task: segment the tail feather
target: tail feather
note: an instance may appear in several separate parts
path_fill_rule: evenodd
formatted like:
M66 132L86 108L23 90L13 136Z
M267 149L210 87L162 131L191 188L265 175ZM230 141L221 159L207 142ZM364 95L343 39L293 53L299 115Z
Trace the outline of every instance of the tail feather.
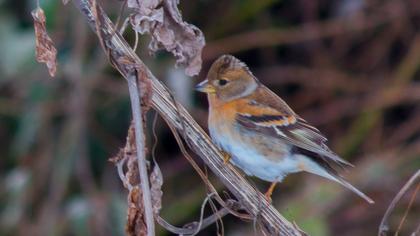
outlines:
M320 165L309 158L303 155L298 155L298 157L303 165L302 166L304 167L304 171L306 171L313 174L321 176L336 182L343 186L352 191L365 200L370 204L374 204L374 201L366 195L337 174L335 172L329 171L324 167L320 166Z
M370 198L362 192L348 182L342 178L337 176L332 179L333 180L337 182L343 186L347 188L355 193L365 200L370 204L374 204L375 202Z

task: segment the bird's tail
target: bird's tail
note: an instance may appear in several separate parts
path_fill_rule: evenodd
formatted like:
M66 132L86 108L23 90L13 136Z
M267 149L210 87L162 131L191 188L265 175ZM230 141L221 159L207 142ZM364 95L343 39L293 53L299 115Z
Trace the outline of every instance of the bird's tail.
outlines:
M358 195L362 198L366 200L369 204L374 204L374 201L362 192L348 182L344 179L343 178L338 176L335 176L331 179L333 180L352 191Z
M370 204L374 204L374 201L362 192L348 182L343 178L342 177L330 172L305 156L301 155L300 156L302 161L306 162L303 166L305 167L304 170L313 174L315 174L326 178L336 182L340 184L348 189L352 191L365 200Z

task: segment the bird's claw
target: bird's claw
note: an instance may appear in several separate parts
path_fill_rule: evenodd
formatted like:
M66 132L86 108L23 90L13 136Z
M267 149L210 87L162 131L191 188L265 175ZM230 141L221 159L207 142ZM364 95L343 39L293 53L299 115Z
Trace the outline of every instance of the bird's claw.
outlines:
M223 157L223 162L224 164L228 164L231 158L231 155L226 152L222 151L221 150Z
M272 182L269 188L264 195L267 201L270 203L272 202L271 196L273 192L276 185L276 182Z
M266 200L268 201L266 202L272 203L271 195L272 194L267 191L264 195Z

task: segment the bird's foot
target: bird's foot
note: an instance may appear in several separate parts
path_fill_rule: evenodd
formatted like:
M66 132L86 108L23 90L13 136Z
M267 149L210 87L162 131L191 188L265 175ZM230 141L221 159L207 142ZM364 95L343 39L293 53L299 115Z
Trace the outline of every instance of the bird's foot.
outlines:
M224 151L221 151L221 152L223 156L223 162L224 164L228 164L231 158L231 155Z
M267 201L270 203L272 202L271 196L275 188L277 182L272 182L269 188L264 195Z

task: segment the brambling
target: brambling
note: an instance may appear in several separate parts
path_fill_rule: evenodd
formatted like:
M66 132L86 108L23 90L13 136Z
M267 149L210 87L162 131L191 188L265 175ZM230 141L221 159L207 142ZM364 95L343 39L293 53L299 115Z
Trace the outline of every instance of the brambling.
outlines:
M265 86L254 76L243 62L230 55L223 55L215 61L208 72L207 79L196 86L196 90L207 93L209 104L209 116L208 120L210 135L215 144L219 146L228 156L224 161L230 161L236 166L243 170L247 175L254 176L272 183L265 195L269 201L276 184L289 174L303 171L318 175L334 181L351 190L370 203L375 202L342 178L337 171L337 167L353 166L330 150L326 144L327 139L321 134L319 130L300 117L279 97Z

